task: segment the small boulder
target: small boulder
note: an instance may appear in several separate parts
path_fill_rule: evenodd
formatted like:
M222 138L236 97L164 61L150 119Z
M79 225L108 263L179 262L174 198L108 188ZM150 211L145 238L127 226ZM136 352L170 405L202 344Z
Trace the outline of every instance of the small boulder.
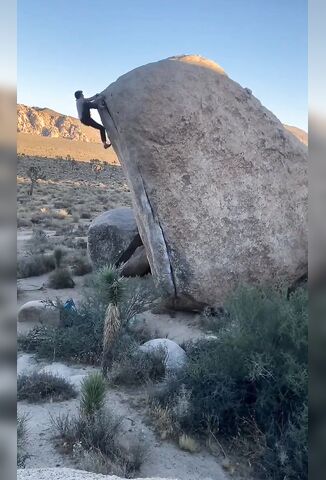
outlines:
M144 246L139 246L130 258L125 264L122 269L122 276L128 277L143 276L150 273L150 268L145 248Z
M35 301L30 301L21 306L18 312L18 322L41 323L47 325L58 326L60 323L60 314L59 309L55 307L47 302L42 300L33 300Z
M166 354L165 361L166 372L171 373L175 372L181 369L186 365L187 359L186 352L176 343L168 339L164 338L154 339L148 341L140 346L140 350L146 353L154 352L160 349L164 350Z
M88 231L88 251L92 262L96 268L111 264L115 264L123 252L127 249L131 242L138 233L138 229L132 208L123 207L107 211L95 218L91 224Z

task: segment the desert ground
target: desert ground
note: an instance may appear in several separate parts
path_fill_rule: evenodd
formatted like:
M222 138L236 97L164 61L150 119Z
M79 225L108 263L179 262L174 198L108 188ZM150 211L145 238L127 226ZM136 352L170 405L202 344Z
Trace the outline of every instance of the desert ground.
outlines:
M143 478L154 476L182 480L215 480L227 478L229 474L238 479L245 471L247 479L250 462L238 458L231 444L222 446L218 439L197 440L194 447L180 445L159 429L149 412L148 385L115 385L111 383L105 394L105 405L122 420L118 435L123 445L142 443L146 452L140 466L134 474L124 472L117 466L108 468L66 451L65 444L55 433L51 418L66 414L77 414L79 406L81 382L89 375L100 370L99 366L57 359L55 351L47 359L20 346L18 357L18 375L29 375L36 372L49 372L65 379L77 389L77 397L59 402L49 398L42 402L36 401L18 400L18 412L20 417L26 419L27 440L24 450L24 468L37 468L66 467L105 473L114 473ZM109 209L122 206L131 206L131 196L120 166L107 164L97 172L90 162L24 156L18 156L18 220L17 238L18 258L18 307L32 300L63 301L72 298L77 306L87 293L92 274L87 267L83 275L71 275L75 283L74 288L52 288L47 285L49 272L36 271L29 274L30 263L37 262L37 257L50 255L58 248L62 249L64 265L74 272L74 267L88 265L86 246L88 225L97 215ZM148 310L137 315L138 320L155 336L171 339L179 344L205 336L209 331L204 329L199 314L155 314ZM44 174L44 179L37 182L32 196L28 195L30 182L27 172L31 165L37 166ZM26 336L37 324L23 322L18 324L18 336ZM151 278L135 280L140 284L152 283Z
M80 161L88 161L92 159L97 159L113 165L119 163L115 153L113 149L104 150L101 143L74 141L64 138L58 138L44 137L40 135L23 133L17 133L17 151L19 155L23 154L34 157L51 158L65 158L69 156L76 158Z

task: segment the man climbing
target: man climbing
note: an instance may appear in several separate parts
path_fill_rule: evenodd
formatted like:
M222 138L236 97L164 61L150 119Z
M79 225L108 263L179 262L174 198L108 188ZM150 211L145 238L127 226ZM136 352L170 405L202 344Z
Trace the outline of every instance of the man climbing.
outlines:
M79 90L75 92L76 103L78 114L80 120L84 125L93 127L94 128L100 130L101 140L105 149L109 148L112 144L107 142L106 133L104 126L98 123L93 119L91 118L90 109L97 109L97 104L93 101L100 95L98 94L89 98L84 97L83 91Z

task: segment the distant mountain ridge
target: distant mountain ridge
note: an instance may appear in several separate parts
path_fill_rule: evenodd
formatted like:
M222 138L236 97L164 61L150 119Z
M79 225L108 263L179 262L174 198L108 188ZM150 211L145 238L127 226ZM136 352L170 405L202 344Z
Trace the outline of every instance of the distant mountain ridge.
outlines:
M305 131L297 127L284 124L284 127L300 140L300 141L306 145L308 145L308 133Z
M17 132L20 133L36 135L51 138L63 138L75 141L84 142L99 143L99 132L89 127L84 126L77 118L61 114L52 110L47 108L32 107L21 104L17 104Z
M48 108L32 107L21 104L17 104L17 132L51 138L62 138L75 141L94 143L99 143L99 135L98 131L92 128L84 126L77 118L61 114ZM307 146L308 142L308 133L297 127L288 125L283 126Z

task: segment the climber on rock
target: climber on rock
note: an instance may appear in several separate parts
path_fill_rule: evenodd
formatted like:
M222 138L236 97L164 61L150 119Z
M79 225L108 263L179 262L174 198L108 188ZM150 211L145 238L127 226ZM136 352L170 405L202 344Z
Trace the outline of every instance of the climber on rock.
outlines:
M91 118L90 109L97 109L97 105L95 101L99 96L99 94L89 98L84 97L83 91L79 90L75 92L76 103L78 114L80 120L84 125L92 127L99 130L101 136L101 140L105 149L109 148L112 144L107 142L106 133L104 126L98 123L93 119Z

